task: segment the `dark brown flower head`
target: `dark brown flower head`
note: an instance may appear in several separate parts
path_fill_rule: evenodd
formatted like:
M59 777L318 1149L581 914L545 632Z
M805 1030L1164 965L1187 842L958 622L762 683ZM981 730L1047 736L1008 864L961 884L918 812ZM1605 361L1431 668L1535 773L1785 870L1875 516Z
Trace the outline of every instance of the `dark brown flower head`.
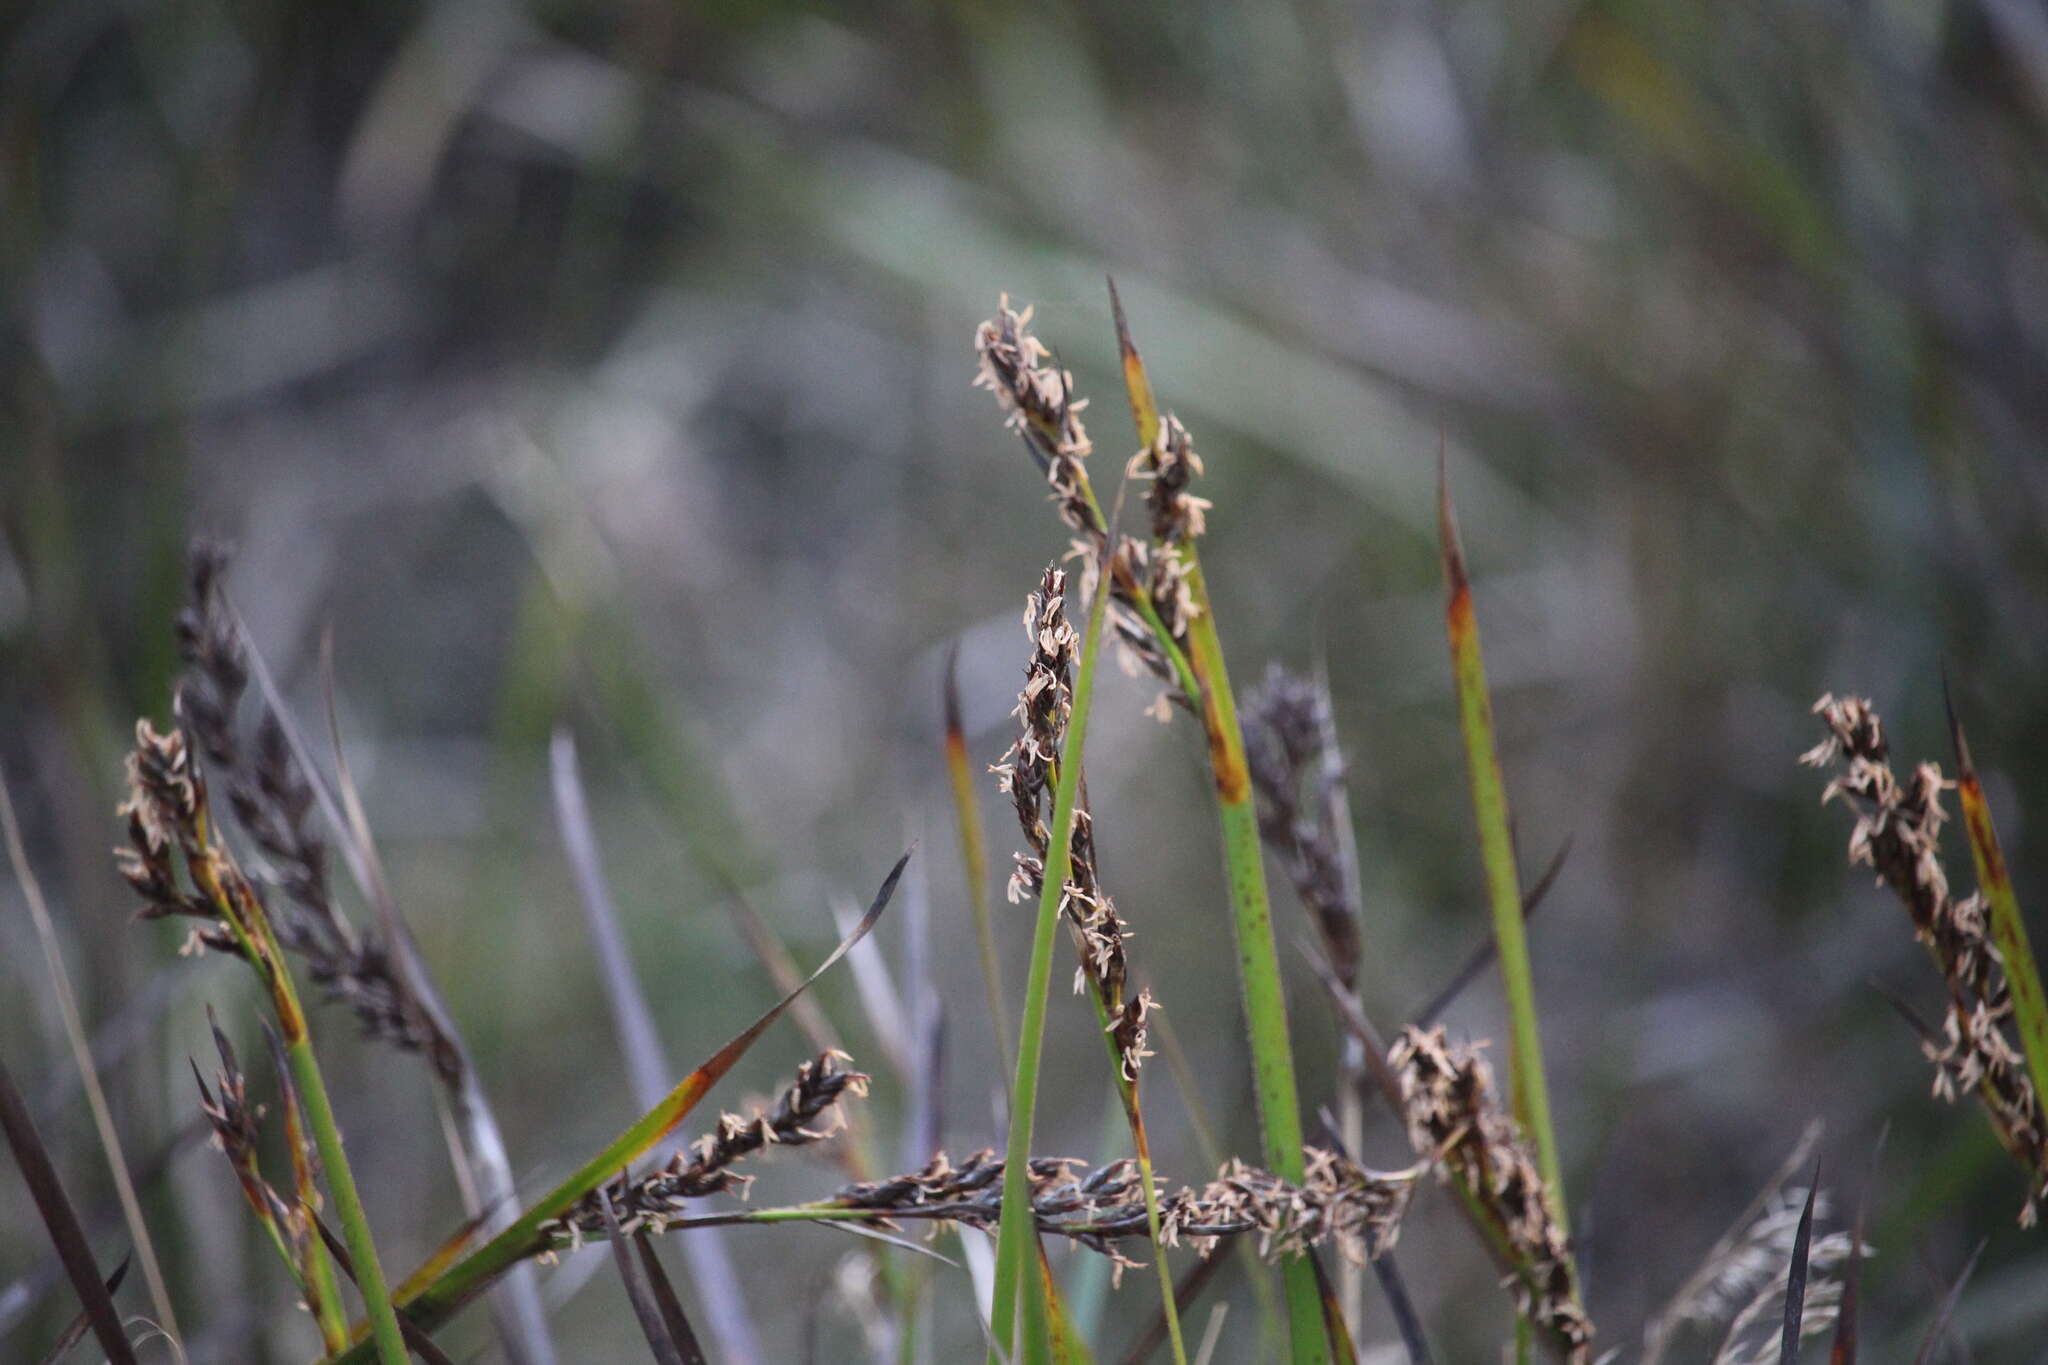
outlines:
M1297 1255L1315 1245L1334 1241L1348 1258L1374 1258L1393 1245L1419 1168L1389 1173L1370 1171L1329 1152L1308 1148L1306 1180L1299 1186L1234 1159L1202 1189L1184 1188L1161 1194L1161 1237L1167 1245L1188 1244L1206 1257L1223 1238L1256 1233L1261 1255L1273 1258ZM1075 1159L1034 1158L1030 1166L1031 1204L1040 1233L1063 1236L1128 1266L1117 1245L1150 1236L1138 1166L1128 1157L1091 1170ZM999 1222L1004 1162L985 1149L955 1168L942 1151L919 1173L843 1187L830 1202L838 1207L884 1211L901 1220L936 1219L987 1227Z
M1169 413L1162 418L1153 445L1134 456L1126 469L1129 477L1150 480L1148 499L1155 543L1175 547L1203 534L1206 528L1205 514L1213 504L1186 491L1193 478L1203 475L1203 463L1193 448L1188 432L1176 416Z
M1508 1243L1516 1273L1509 1279L1522 1315L1563 1340L1574 1365L1589 1360L1593 1328L1580 1303L1572 1247L1555 1220L1532 1154L1515 1124L1495 1097L1490 1070L1476 1048L1450 1045L1441 1026L1427 1030L1409 1026L1388 1051L1388 1062L1399 1076L1411 1141L1419 1156L1436 1162L1440 1175L1467 1192Z

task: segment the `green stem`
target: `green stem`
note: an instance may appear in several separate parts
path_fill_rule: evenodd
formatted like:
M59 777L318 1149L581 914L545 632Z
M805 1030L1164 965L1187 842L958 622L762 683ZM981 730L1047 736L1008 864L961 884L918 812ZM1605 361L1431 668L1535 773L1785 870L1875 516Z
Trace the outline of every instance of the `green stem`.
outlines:
M1197 608L1188 629L1190 656L1201 685L1201 710L1208 742L1232 908L1241 990L1251 1048L1266 1165L1284 1179L1299 1183L1305 1171L1297 1087L1259 832L1241 728L1199 558L1192 543L1176 548L1188 564L1187 583ZM1329 1352L1320 1291L1309 1259L1297 1256L1282 1263L1283 1280L1289 1312L1292 1359L1297 1365L1328 1365Z
M1034 1218L1030 1201L1029 1162L1054 948L1064 890L1071 868L1071 845L1080 776L1109 584L1102 577L1089 610L1073 692L1073 699L1054 786L1054 811L1019 1033L1017 1061L1009 1112L1010 1121L992 1305L992 1325L995 1341L1008 1350L1015 1325L1018 1292L1033 1242ZM1042 1295L1027 1294L1027 1329L1036 1315L1042 1325ZM1035 1316L1030 1304L1041 1305Z
M342 1233L354 1266L378 1359L384 1365L405 1365L409 1358L355 1182L346 1157L322 1076L309 1039L302 1027L295 1041L286 1043L286 1054L328 1179ZM318 1290L323 1300L338 1306L340 1296L325 1252L316 1257L316 1267L326 1269Z
M1448 593L1446 621L1475 818L1478 829L1501 972L1510 1015L1512 1096L1515 1117L1536 1146L1539 1167L1559 1230L1570 1236L1561 1167L1548 1095L1507 797L1498 756L1482 650L1465 563L1446 484L1440 483L1439 518Z

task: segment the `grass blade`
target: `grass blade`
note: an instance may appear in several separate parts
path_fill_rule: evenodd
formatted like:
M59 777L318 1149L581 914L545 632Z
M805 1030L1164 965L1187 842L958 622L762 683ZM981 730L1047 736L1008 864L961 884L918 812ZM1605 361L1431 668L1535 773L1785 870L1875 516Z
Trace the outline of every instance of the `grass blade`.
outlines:
M1241 726L1196 545L1190 540L1165 549L1181 556L1195 609L1187 628L1189 663L1200 690L1197 699L1207 742L1228 879L1240 985L1253 1064L1266 1166L1285 1180L1300 1182L1304 1169L1299 1101L1260 835ZM1281 1266L1290 1321L1291 1358L1296 1365L1328 1365L1320 1296L1312 1267L1295 1257ZM1141 448L1150 449L1160 436L1161 419L1149 377L1136 349L1112 281L1110 289L1123 373Z
M1013 1056L1007 1032L1007 1016L989 898L987 848L974 770L967 749L961 714L957 675L958 641L947 650L943 683L944 739L947 766L960 833L962 860L990 1011L998 1065L1009 1072Z
M550 742L551 786L557 825L572 870L637 1107L643 1111L653 1108L672 1084L673 1070L659 1037L643 986L627 949L590 816L573 735L558 727ZM727 1357L744 1361L763 1356L723 1234L711 1229L705 1236L686 1239L684 1250L714 1337Z
M2048 1001L1985 796L1960 724L1949 700L1944 676L1944 699L1958 766L1957 791L1969 838L1979 886L1989 906L1993 933L2003 960L2014 1015L2036 1096L2048 1096Z
M1108 591L1106 573L1097 587L1084 630L1067 729L1055 786L1054 810L1018 1039L1017 1061L1009 1109L1010 1120L991 1317L994 1339L1024 1365L1035 1365L1050 1353L1040 1295L1023 1295L1026 1334L1021 1351L1013 1346L1019 1314L1019 1291L1035 1225L1028 1171L1054 948L1063 893L1071 868L1072 836Z
M632 1239L655 1304L667 1331L678 1347L685 1365L707 1365L707 1359L686 1316L674 1287L660 1261L650 1237L644 1230Z
M168 1291L100 1079L81 1016L59 948L52 918L28 858L4 773L0 769L0 831L4 836L9 861L28 907L44 955L67 1041L70 1045L126 1223L160 1329L174 1341L181 1336Z
M1914 1365L1931 1365L1937 1350L1948 1332L1962 1293L1971 1277L1987 1243L1980 1241L1941 1303L1935 1317L1915 1356Z
M38 1365L56 1365L84 1336L92 1326L90 1310L81 1310L66 1327L52 1347L41 1359ZM133 1261L132 1254L123 1258L108 1278L105 1287L109 1297L117 1291Z
M1528 952L1507 799L1496 746L1490 699L1471 589L1447 481L1439 458L1439 525L1447 591L1446 620L1471 790L1493 916L1495 938L1510 1015L1512 1096L1514 1113L1535 1146L1557 1227L1570 1235L1561 1170L1545 1078L1532 973Z
M432 1275L417 1271L400 1285L397 1296L414 1322L430 1331L512 1266L538 1252L541 1226L564 1213L671 1132L792 1003L868 934L887 906L912 854L907 851L895 864L860 923L803 982L710 1057L616 1139L480 1249L444 1272ZM367 1357L360 1343L334 1359L334 1365L356 1365Z
M105 1280L99 1272L76 1215L4 1060L0 1060L0 1133L4 1133L51 1240L58 1253L110 1365L135 1365L135 1359Z
M1820 1168L1817 1162L1796 1230L1789 1262L1779 1358L1783 1365L1796 1365L1802 1331L1813 1218L1820 1177Z
M408 1349L429 1365L454 1365L452 1359L421 1329L413 1324L402 1311L399 1315L399 1324ZM331 1229L315 1216L314 1225L323 1246L335 1265L353 1283L357 1283L353 1266L346 1247Z
M611 1251L619 1274L641 1330L658 1365L684 1365L681 1349L651 1291L622 1230L608 1194L600 1191L598 1202L608 1231Z

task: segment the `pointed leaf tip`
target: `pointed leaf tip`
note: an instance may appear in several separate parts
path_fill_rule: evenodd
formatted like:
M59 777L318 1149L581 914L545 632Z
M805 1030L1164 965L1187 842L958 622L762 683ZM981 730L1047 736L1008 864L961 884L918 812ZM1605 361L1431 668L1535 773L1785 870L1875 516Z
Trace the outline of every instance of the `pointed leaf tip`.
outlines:
M960 644L957 638L948 646L943 667L942 698L945 733L949 742L964 739L964 734L958 688L957 669Z
M1469 579L1454 504L1448 485L1446 454L1440 445L1438 456L1438 513L1440 544L1448 588L1454 598L1469 591Z
M1796 1365L1802 1333L1813 1220L1818 1189L1820 1184L1821 1164L1817 1157L1796 1232L1789 1262L1779 1358L1783 1365Z

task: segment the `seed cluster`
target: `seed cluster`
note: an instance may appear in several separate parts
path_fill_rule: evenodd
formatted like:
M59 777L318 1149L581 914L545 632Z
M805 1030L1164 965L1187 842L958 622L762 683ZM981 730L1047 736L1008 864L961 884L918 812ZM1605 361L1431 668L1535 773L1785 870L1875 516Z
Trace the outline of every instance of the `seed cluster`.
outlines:
M1048 809L1072 706L1072 679L1079 639L1065 614L1066 574L1050 564L1028 601L1023 623L1034 645L1015 714L1021 722L1020 736L991 769L1014 805L1028 849L1017 853L1007 892L1011 903L1026 903L1042 893L1050 836ZM1092 817L1084 799L1077 802L1070 845L1070 867L1059 907L1074 936L1080 962L1073 985L1076 992L1092 987L1105 1009L1125 1080L1135 1081L1147 1051L1146 1015L1158 1006L1147 990L1127 999L1128 968L1124 948L1127 926L1098 880Z
M1411 1141L1419 1155L1435 1163L1441 1176L1458 1181L1506 1241L1516 1270L1510 1282L1522 1316L1559 1337L1574 1365L1590 1361L1593 1328L1582 1307L1571 1245L1555 1219L1531 1152L1495 1096L1489 1067L1475 1047L1449 1044L1442 1026L1427 1030L1410 1026L1394 1041L1387 1058L1399 1077Z
M609 1203L621 1229L629 1234L644 1227L658 1234L683 1213L688 1201L730 1191L743 1196L754 1178L731 1167L769 1146L799 1147L830 1138L841 1126L835 1107L845 1095L865 1096L870 1077L845 1068L850 1059L841 1052L828 1051L803 1064L773 1109L746 1119L731 1113L722 1114L715 1129L676 1153L665 1165L634 1181L617 1180L585 1197L575 1209L542 1227L549 1244L578 1243L585 1237L606 1235L605 1201Z
M1012 310L1005 294L995 317L979 325L976 336L978 364L975 385L990 391L1044 473L1061 520L1077 534L1072 553L1083 562L1083 595L1093 591L1095 576L1106 557L1111 566L1112 626L1125 667L1175 684L1167 695L1186 702L1165 652L1138 610L1141 593L1148 597L1171 634L1181 639L1196 606L1185 582L1187 569L1177 554L1160 552L1118 534L1114 546L1084 464L1093 447L1079 415L1087 401L1073 397L1072 373L1053 365L1050 351L1029 329L1032 309ZM1200 535L1206 502L1185 493L1187 477L1200 472L1200 463L1182 434L1180 449L1163 449L1153 478L1155 507L1170 504L1187 535Z
M2003 1145L2029 1172L2028 1190L2018 1218L2022 1226L2032 1226L2048 1193L2048 1151L2038 1098L2022 1057L2006 1032L2013 1009L2001 957L1991 935L1986 904L1978 893L1955 899L1939 857L1940 835L1948 818L1940 794L1950 786L1935 763L1918 764L1909 784L1900 784L1890 765L1881 720L1866 699L1828 695L1814 705L1829 734L1800 760L1810 766L1840 765L1823 792L1823 802L1840 799L1857 813L1849 843L1849 862L1868 865L1905 905L1920 941L1927 946L1944 978L1948 999L1940 1038L1923 1039L1923 1051L1936 1068L1934 1093L1949 1102L1969 1090L1977 1092Z
M1168 1246L1185 1242L1206 1257L1224 1237L1256 1234L1261 1255L1270 1259L1299 1254L1313 1246L1332 1241L1349 1260L1374 1258L1394 1244L1417 1171L1382 1173L1367 1170L1338 1155L1313 1147L1305 1149L1308 1174L1300 1186L1234 1159L1201 1190L1185 1187L1161 1196L1161 1237ZM1040 1232L1065 1237L1124 1263L1116 1243L1149 1236L1137 1162L1128 1158L1092 1169L1072 1158L1034 1158L1031 1164L1032 1206ZM942 1151L920 1172L843 1187L828 1203L832 1207L886 1212L899 1219L939 1219L987 1227L999 1221L1004 1163L992 1150L982 1150L955 1167Z

